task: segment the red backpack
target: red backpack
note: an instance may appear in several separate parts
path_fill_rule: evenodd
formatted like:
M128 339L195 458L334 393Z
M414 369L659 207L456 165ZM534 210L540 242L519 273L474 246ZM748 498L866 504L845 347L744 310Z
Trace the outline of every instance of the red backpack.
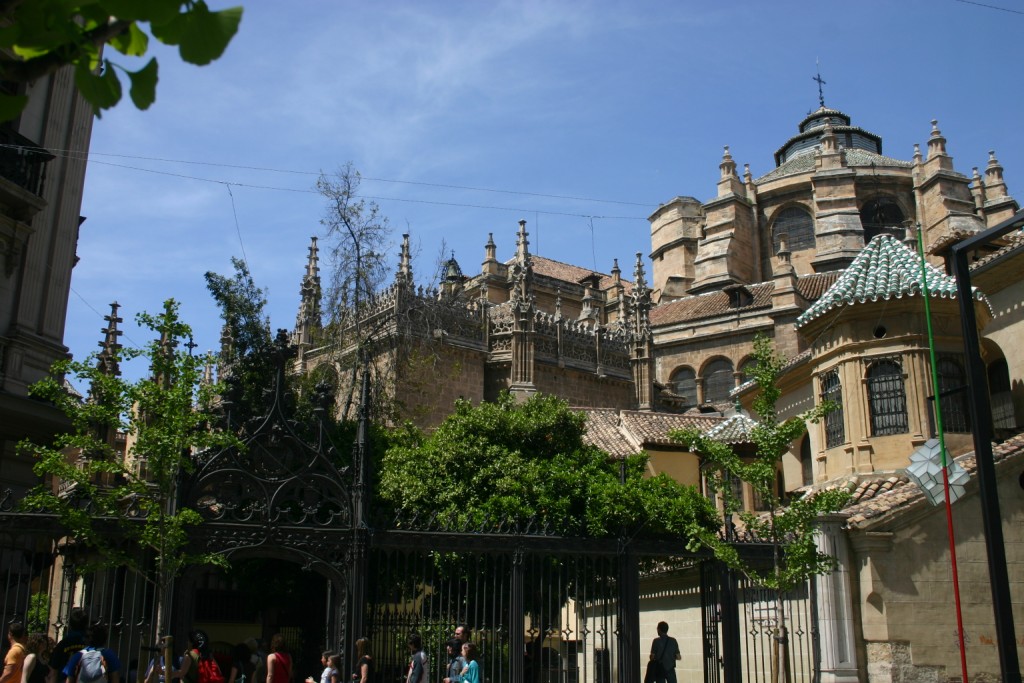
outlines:
M225 677L219 665L213 657L203 657L198 650L193 650L192 655L197 667L197 683L225 683Z

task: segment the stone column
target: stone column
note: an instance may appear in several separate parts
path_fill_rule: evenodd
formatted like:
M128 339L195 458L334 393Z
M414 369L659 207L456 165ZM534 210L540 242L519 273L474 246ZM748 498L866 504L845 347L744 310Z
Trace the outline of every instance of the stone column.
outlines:
M816 538L818 550L835 558L836 566L832 573L816 577L818 626L820 637L820 659L821 683L858 683L858 678L852 609L850 564L851 558L842 526L845 518L837 513L820 517Z

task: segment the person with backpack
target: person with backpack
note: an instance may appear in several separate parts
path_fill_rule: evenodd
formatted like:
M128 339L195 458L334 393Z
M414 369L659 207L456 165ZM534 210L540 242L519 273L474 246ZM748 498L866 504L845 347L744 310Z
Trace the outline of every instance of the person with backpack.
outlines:
M120 683L120 676L121 664L116 652L106 646L107 636L107 629L101 625L93 625L87 629L85 637L85 645L83 649L73 654L62 672L70 683Z
M57 644L50 654L49 663L50 672L46 683L65 683L66 678L63 672L72 655L82 649L85 643L85 633L88 626L88 616L85 610L79 607L71 609L68 620L68 627L64 636Z
M170 680L179 679L186 683L225 683L225 678L219 665L210 652L209 638L205 632L197 629L189 633L188 640L188 648L181 660L181 664L179 670L172 670L170 674Z
M405 683L429 683L429 660L422 647L422 640L419 634L411 633L407 640L407 646L411 657L408 671Z
M271 639L270 648L271 652L267 657L267 668L266 683L291 683L292 677L292 662L290 654L287 651L287 645L282 634L275 634Z
M652 641L650 657L650 662L656 664L652 673L657 683L676 683L677 679L675 669L677 660L681 660L681 655L677 640L672 637L668 636L669 625L663 621L658 623L656 629L659 636Z

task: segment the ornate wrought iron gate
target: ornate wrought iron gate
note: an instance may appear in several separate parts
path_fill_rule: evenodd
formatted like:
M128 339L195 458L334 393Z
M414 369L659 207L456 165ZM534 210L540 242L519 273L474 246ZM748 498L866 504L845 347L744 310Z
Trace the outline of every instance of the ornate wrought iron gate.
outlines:
M639 638L639 559L671 563L684 556L688 567L696 557L684 551L680 539L566 539L533 530L501 529L448 532L427 525L370 524L365 415L352 459L334 451L319 418L304 427L295 423L282 382L288 346L278 348L278 382L268 414L247 424L244 448L200 455L195 473L182 482L180 502L201 512L206 522L195 529L194 543L236 559L263 558L282 560L326 577L325 605L310 609L310 615L323 614L325 640L349 659L355 637L369 636L383 675L380 683L396 683L408 661L403 639L415 629L432 648L433 681L442 680L443 642L459 623L469 624L482 647L485 679L490 683L638 683L644 654ZM61 635L71 606L88 606L92 618L110 623L112 641L126 660L147 661L153 596L143 583L119 569L79 576L73 546L61 543L62 532L45 516L16 513L9 499L0 502L0 570L7 579L0 614L6 621L35 618L54 635ZM703 657L706 683L738 683L757 679L772 616L763 610L763 597L709 561L701 565ZM812 594L792 597L788 609L803 620L791 633L793 659L803 681L814 681ZM174 633L185 633L196 617L191 599L177 599L173 615ZM203 568L196 568L178 582L179 596L193 597ZM369 382L363 377L364 406Z

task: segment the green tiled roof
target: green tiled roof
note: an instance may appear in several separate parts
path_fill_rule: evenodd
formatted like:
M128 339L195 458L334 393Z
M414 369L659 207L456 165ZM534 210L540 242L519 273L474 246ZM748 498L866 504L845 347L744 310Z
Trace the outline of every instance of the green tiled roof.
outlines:
M787 176L814 171L817 166L813 147L794 156L771 171L755 180L755 184L760 184ZM913 162L901 160L857 148L845 148L847 164L848 167L869 167L873 164L878 167L888 167L913 168Z
M796 320L796 328L800 327L836 308L848 305L917 295L922 292L920 259L916 253L891 235L879 235L872 239L832 286L806 311ZM928 263L926 268L929 293L934 298L956 298L956 280ZM986 296L975 288L975 299L989 306Z
M723 443L729 444L750 443L752 430L758 423L742 413L736 413L724 422L704 432L707 437Z

